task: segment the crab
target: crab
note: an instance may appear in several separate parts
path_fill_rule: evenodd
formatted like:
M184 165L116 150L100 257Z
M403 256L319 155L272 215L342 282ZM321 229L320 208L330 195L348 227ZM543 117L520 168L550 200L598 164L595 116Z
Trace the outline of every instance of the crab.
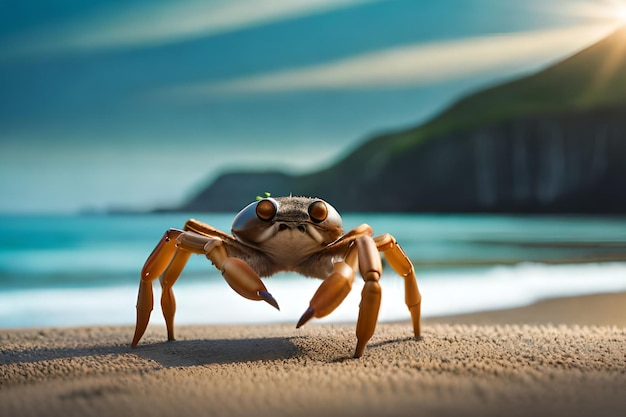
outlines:
M192 253L205 255L221 273L233 290L247 299L264 301L279 310L278 304L260 279L282 271L290 271L323 280L297 324L298 329L311 319L324 317L336 309L350 292L357 268L364 281L356 328L357 341L354 358L361 357L376 328L381 298L381 287L379 282L382 272L381 251L390 265L404 280L405 302L410 313L415 338L420 338L421 295L418 287L413 265L393 236L387 233L373 238L373 229L365 223L344 234L340 215L330 204L318 198L288 196L274 198L267 196L249 204L238 213L232 223L231 235L194 219L187 220L183 229L170 229L166 231L147 260L141 272L137 304L136 326L131 346L136 347L147 327L153 306L152 282L160 277L162 311L165 318L168 340L174 340L174 317L176 305L172 288Z

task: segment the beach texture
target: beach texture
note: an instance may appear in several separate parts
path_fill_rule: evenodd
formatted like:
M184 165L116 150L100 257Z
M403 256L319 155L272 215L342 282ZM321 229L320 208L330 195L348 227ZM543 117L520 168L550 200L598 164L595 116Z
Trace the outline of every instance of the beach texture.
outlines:
M129 348L132 327L12 329L0 330L0 416L273 416L474 416L626 416L626 294L607 294L547 301L525 308L424 320L422 340L412 339L410 323L380 323L362 359L351 359L355 344L354 325L309 324L297 331L294 325L226 326L179 326L177 342L166 342L164 327L152 324L136 349ZM161 318L154 316L152 323L159 323Z

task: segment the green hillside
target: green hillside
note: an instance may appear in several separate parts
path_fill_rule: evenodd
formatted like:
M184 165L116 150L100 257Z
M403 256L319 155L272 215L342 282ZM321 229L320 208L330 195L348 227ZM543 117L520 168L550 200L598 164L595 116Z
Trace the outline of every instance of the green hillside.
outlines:
M462 99L434 119L417 128L387 137L383 146L393 153L404 151L424 140L453 131L465 130L477 127L492 125L501 121L530 116L581 110L618 104L626 102L626 27L622 27L600 41L567 59L535 74L487 89Z

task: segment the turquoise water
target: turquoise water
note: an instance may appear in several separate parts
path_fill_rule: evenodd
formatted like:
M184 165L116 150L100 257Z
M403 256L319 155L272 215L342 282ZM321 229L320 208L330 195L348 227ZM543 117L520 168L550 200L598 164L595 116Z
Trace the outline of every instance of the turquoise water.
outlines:
M626 290L626 219L615 218L482 216L458 215L407 215L352 214L343 216L346 230L362 223L371 224L376 234L392 233L415 264L425 302L424 314L443 314L519 305L552 296ZM0 327L108 324L133 322L138 276L143 263L164 231L170 227L181 227L187 218L196 217L223 230L230 230L231 215L168 214L164 215L90 216L0 216L0 223ZM175 287L179 306L177 317L179 323L217 323L297 321L320 282L291 274L280 274L265 283L281 305L280 314L261 304L242 299L231 290L211 264L204 257L192 258ZM390 272L386 272L383 279L384 303L380 318L392 320L405 318L401 281ZM359 291L355 289L350 297L328 320L355 320ZM154 312L153 322L163 322Z

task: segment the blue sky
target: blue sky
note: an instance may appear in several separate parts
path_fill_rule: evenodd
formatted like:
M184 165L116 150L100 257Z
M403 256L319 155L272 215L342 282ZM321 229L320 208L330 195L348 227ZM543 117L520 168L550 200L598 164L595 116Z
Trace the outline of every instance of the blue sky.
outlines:
M587 46L611 31L623 19L624 4L617 0L527 0L443 0L435 2L400 0L217 0L142 1L14 0L1 3L0 21L0 212L71 212L114 207L142 209L175 205L224 170L274 168L300 173L329 164L376 133L413 126L465 94L487 85L538 69Z

